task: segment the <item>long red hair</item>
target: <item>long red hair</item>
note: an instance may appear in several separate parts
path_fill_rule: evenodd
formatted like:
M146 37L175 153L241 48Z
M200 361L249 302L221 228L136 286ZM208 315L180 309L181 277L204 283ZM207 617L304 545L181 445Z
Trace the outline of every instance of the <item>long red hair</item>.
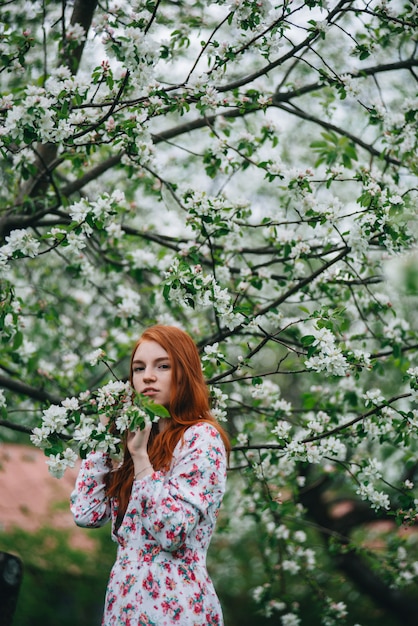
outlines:
M211 423L219 432L229 456L230 444L226 433L210 412L209 393L203 374L198 351L196 345L188 334L174 326L155 325L145 330L133 348L130 363L130 383L133 375L132 362L138 346L144 341L155 341L168 353L172 370L169 409L171 418L161 433L153 426L148 444L148 454L154 470L167 470L170 466L174 449L189 427L203 421ZM109 473L107 491L109 497L117 497L119 505L119 515L123 515L128 503L134 478L134 467L132 458L125 442L123 462L120 467Z

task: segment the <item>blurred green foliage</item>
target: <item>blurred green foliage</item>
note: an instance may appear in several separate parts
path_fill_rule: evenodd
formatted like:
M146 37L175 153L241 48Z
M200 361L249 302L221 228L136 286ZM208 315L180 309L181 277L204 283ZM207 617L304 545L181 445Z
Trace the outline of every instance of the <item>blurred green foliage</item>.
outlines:
M100 626L107 579L115 558L116 546L111 540L109 526L100 529L83 531L94 542L90 550L72 547L71 531L45 527L33 533L20 529L0 532L0 549L20 556L24 565L24 574L13 626ZM260 614L252 595L253 588L270 583L265 577L262 559L262 544L266 539L250 529L242 535L236 533L235 538L225 529L222 518L209 551L208 568L222 603L226 626L272 626L280 623L276 612L270 618ZM386 615L382 609L375 606L349 584L339 572L335 570L332 580L333 589L328 590L335 598L345 601L349 606L352 623L364 626L401 626L401 623ZM289 578L295 600L300 603L302 620L312 626L320 626L320 609L313 600L304 576ZM320 567L312 576L321 577Z

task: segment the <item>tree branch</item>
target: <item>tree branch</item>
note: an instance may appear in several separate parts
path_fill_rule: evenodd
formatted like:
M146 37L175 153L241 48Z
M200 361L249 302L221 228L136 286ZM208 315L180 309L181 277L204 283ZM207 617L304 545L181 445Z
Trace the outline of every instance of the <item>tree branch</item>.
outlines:
M291 107L280 104L276 104L277 108L278 108L299 118L310 121L327 130L331 130L341 136L346 137L372 155L382 159L388 163L397 166L403 165L400 161L382 153L371 145L365 142L360 138L348 131L306 112L295 106Z
M335 434L339 433L361 421L377 413L386 407L391 405L395 402L406 397L411 397L411 393L405 393L393 397L366 412L359 415L347 422L317 435L313 435L302 439L300 443L309 443L321 440ZM234 451L261 450L269 449L282 450L286 447L284 444L257 444L253 445L245 445L235 446L231 449Z
M30 398L43 402L47 402L53 404L60 404L61 399L37 387L33 387L21 381L10 378L0 374L0 387Z
M8 428L8 429L16 432L20 432L28 435L32 434L32 429L29 428L6 420L1 420L0 418L0 427Z
M294 58L299 51L309 47L318 36L320 31L316 30L308 35L305 39L285 54L275 61L268 64L259 70L251 74L220 87L216 89L221 92L231 91L251 82L269 73L274 69L284 64L289 59ZM353 0L341 0L328 15L327 20L329 23L341 9L344 5L353 3Z

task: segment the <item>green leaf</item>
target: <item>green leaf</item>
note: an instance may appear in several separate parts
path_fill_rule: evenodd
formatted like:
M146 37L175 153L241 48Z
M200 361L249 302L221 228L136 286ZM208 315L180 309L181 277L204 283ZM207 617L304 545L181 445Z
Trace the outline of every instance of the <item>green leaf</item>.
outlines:
M311 345L314 342L315 338L313 335L306 335L301 338L302 345L306 347Z
M146 396L139 395L137 394L135 398L135 404L144 410L149 414L164 418L168 418L171 417L169 411L162 405L156 403L151 399Z
M18 331L14 336L13 346L13 350L17 350L22 344L23 340L23 336L22 332Z

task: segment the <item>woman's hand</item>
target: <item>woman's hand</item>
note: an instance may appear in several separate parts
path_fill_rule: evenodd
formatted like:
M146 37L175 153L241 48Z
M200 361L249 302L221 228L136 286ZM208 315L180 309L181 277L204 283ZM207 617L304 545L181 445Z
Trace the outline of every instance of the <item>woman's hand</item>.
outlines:
M135 476L140 473L142 478L143 477L148 474L152 473L152 467L150 463L147 448L149 437L151 432L152 424L142 429L138 429L135 431L129 431L127 437L127 446L132 458L134 465Z
M147 449L148 442L151 431L152 425L148 425L143 429L138 429L134 431L129 431L127 437L127 446L130 453L133 459L137 456L145 455L148 456Z

